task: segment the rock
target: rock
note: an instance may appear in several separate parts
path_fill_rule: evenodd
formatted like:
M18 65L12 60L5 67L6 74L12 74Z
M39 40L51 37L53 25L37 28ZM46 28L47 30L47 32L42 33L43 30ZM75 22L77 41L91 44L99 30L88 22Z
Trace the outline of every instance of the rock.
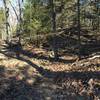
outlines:
M26 81L29 85L33 85L33 84L35 81L35 79L27 79Z
M72 86L77 87L78 87L78 83L75 81L73 81L72 84Z
M51 97L46 97L46 100L51 100Z
M89 86L92 87L93 87L94 81L92 78L88 81Z

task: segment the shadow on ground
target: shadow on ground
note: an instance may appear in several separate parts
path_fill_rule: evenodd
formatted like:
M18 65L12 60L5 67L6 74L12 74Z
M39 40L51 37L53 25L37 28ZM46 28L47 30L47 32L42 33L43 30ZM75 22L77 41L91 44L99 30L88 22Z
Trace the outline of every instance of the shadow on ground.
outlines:
M88 80L94 79L99 81L100 79L100 72L98 71L89 71L81 72L75 71L65 72L67 71L59 72L54 72L50 70L45 69L41 66L37 65L30 60L31 59L28 59L33 57L39 59L43 59L47 60L48 59L47 57L39 56L36 54L31 53L27 51L21 50L21 54L25 56L18 57L11 55L10 55L5 52L0 52L4 54L9 58L14 58L27 63L29 65L24 68L25 71L24 74L25 77L23 79L19 79L16 75L12 77L7 77L6 72L5 66L0 66L0 87L0 100L93 100L97 97L100 98L100 85L97 84L93 86L93 89L90 94L91 87L88 82L90 81ZM29 82L25 81L31 78L29 77L27 71L29 67L31 67L35 68L38 73L38 75L32 76L30 81ZM30 58L23 57L26 56ZM10 51L12 52L11 49ZM81 81L81 85L80 83Z
M48 70L43 69L43 68L36 65L29 61L27 61L24 59L19 58L22 60L26 62L33 67L37 69L37 70L40 75L34 75L30 77L28 75L27 71L29 66L25 66L23 70L24 77L25 78L21 79L16 75L11 77L8 77L7 73L7 69L3 66L0 66L0 73L1 71L0 78L0 100L94 100L95 96L98 97L100 97L100 85L95 85L95 87L94 91L89 94L90 87L88 83L88 82L91 78L94 79L100 79L100 73L98 72L62 72L52 72ZM87 90L84 92L82 92L85 88ZM79 83L80 81L81 83L81 84ZM82 88L83 90L81 90Z

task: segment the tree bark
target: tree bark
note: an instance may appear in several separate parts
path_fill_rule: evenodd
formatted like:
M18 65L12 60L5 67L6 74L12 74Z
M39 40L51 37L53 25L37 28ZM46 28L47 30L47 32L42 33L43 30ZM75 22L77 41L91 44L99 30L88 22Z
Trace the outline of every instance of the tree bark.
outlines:
M50 0L51 10L52 24L52 30L54 34L56 31L56 14L53 0ZM58 54L58 50L56 42L56 41L55 37L56 38L55 34L53 38L53 42L52 49L53 47L54 56L55 60L58 60L59 59Z
M79 60L81 57L81 41L80 34L81 36L80 31L81 31L80 18L80 0L77 0L77 11L78 23L77 27L78 29L78 42L79 54Z
M5 19L6 29L6 33L7 37L6 35L6 41L9 41L9 25L8 21L9 13L9 9L7 8L7 4L6 0L3 0L3 2L5 10Z

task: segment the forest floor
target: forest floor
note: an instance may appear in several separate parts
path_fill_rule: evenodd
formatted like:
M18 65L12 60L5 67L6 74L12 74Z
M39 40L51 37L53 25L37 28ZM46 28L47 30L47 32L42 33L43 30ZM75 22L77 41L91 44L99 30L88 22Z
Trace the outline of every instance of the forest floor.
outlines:
M14 57L16 56L11 57L5 54L1 53L0 54L0 100L100 100L100 55L94 55L88 58L80 60L76 60L77 57L73 55L69 55L67 54L62 57L58 62L52 61L54 60L49 57L51 56L45 56L50 53L42 49L34 48L36 49L31 49L27 50L28 52L28 53L24 52L25 53L21 54L19 58ZM11 53L10 51L10 55L13 55L12 51ZM29 51L32 53L31 55Z

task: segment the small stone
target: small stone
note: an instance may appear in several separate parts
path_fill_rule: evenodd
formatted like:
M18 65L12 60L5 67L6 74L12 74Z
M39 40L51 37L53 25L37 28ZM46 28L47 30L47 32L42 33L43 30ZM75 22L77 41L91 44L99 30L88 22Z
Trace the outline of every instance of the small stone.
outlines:
M31 85L33 85L33 84L35 80L31 79L27 79L26 82Z
M51 97L46 97L46 100L51 100Z
M78 85L76 81L73 81L72 84L74 87L78 87Z
M88 82L89 86L92 87L94 83L94 80L91 78Z

